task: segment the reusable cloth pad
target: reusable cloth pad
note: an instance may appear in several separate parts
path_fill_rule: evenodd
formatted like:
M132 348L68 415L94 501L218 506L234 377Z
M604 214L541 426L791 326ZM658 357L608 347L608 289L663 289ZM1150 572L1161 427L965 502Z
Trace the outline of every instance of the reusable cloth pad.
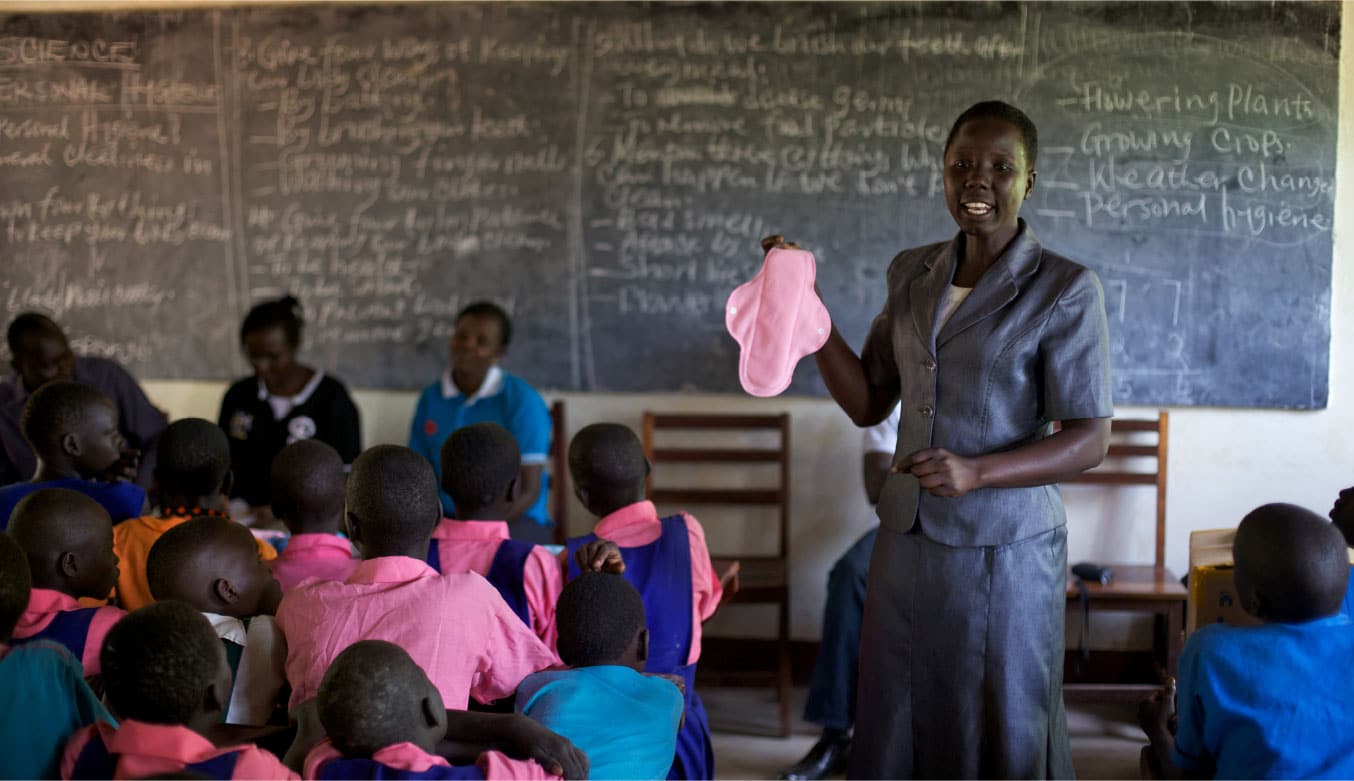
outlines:
M741 386L751 395L765 397L778 395L789 386L795 366L801 358L820 349L828 338L831 326L829 313L814 291L816 265L812 253L802 250L774 248L767 253L761 270L749 281L732 291L726 306L726 328L740 346L739 375Z

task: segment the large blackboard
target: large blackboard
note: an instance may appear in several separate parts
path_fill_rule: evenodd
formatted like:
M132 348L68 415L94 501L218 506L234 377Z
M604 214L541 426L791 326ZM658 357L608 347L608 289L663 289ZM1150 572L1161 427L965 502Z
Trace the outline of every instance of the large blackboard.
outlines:
M0 289L5 314L36 307L56 314L85 350L120 357L143 378L223 378L243 372L235 329L250 300L291 290L303 299L310 317L304 356L358 386L416 388L441 372L452 314L474 298L497 298L514 313L518 330L507 364L540 387L615 391L736 390L736 348L723 329L723 299L759 266L758 237L782 231L817 252L823 294L841 329L857 345L882 301L883 270L899 248L948 238L954 230L938 191L941 149L951 119L974 100L1003 97L1027 109L1041 129L1038 185L1023 213L1047 246L1095 267L1104 282L1113 340L1116 403L1313 408L1327 401L1340 3L671 4L474 4L0 16ZM805 361L791 392L822 393L820 379Z

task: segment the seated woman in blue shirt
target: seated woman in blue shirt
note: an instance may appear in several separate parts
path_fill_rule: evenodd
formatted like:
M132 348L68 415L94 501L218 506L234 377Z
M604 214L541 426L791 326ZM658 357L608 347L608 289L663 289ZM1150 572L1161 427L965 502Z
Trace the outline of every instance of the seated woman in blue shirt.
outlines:
M507 517L512 538L538 543L553 542L553 525L547 511L548 481L542 472L551 446L552 420L540 394L525 381L498 366L513 336L511 322L505 310L490 302L479 302L466 306L457 316L454 331L449 342L450 366L439 381L427 386L420 396L410 427L409 447L432 463L435 473L442 474L441 445L453 431L473 423L494 422L511 431L522 453L518 498ZM440 492L444 515L454 517L454 501L445 491Z

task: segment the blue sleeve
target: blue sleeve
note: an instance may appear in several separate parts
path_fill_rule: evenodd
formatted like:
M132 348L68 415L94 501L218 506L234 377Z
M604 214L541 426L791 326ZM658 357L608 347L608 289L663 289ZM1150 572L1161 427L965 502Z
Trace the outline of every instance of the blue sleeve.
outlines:
M547 461L550 451L553 422L548 408L539 393L524 381L517 381L513 408L506 426L517 441L521 452L523 465L543 465Z
M437 463L430 451L430 444L424 428L427 411L429 393L426 388L419 396L410 425L408 447L433 464Z
M119 481L111 485L109 511L115 524L125 519L140 517L145 509L147 498L146 491L136 484Z
M1177 731L1171 759L1177 767L1191 772L1212 768L1214 763L1206 747L1205 723L1206 715L1204 703L1207 693L1201 689L1206 683L1200 669L1202 665L1200 658L1215 627L1205 627L1190 638L1182 652L1179 662L1177 684Z

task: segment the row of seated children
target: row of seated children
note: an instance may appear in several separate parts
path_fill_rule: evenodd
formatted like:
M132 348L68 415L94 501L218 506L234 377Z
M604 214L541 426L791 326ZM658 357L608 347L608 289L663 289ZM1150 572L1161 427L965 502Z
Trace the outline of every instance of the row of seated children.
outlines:
M353 640L389 634L417 657L434 679L445 678L447 701L462 707L473 685L477 699L496 699L512 693L527 673L550 666L555 656L535 635L553 636L550 568L536 564L546 595L533 600L538 607L527 611L536 634L527 629L522 612L488 596L478 579L449 577L436 579L439 585L464 580L462 588L431 588L417 582L434 573L423 563L420 571L398 559L440 558L446 540L430 542L428 532L441 513L426 506L436 495L436 483L424 461L402 448L375 449L368 460L370 469L357 470L348 482L347 523L352 537L370 561L339 566L349 582L305 583L296 590L308 596L291 601L297 608L282 610L283 621L300 624L299 641L288 647L274 628L252 653L257 629L273 622L253 618L271 612L277 587L259 562L261 554L246 531L214 512L229 471L219 429L205 421L186 420L172 425L159 442L157 474L164 495L179 500L170 514L178 528L149 527L135 539L155 543L151 550L124 550L118 593L124 581L159 598L180 598L207 615L227 647L244 647L228 661L234 687L222 706L234 721L253 724L270 718L270 692L280 688L275 670L283 647L292 688L291 701L302 724L294 749L303 752L319 732L310 704L329 661ZM605 518L597 529L630 545L619 553L615 542L573 545L590 565L600 568L617 557L625 561L632 578L665 566L674 547L687 549L679 572L662 583L691 584L682 606L690 605L692 621L668 621L655 634L665 639L664 651L671 658L656 669L690 679L690 666L698 655L699 622L713 611L719 595L698 523L686 516L661 522L649 504L641 502L645 464L634 435L622 427L599 426L581 432L570 455L581 497L590 507L628 511L629 518ZM335 489L344 485L323 445L308 443L275 466L285 478L289 467L293 478L278 480L284 495L295 495L295 505L281 504L299 536L318 534L334 538ZM515 473L516 468L482 471L479 480L460 480L458 466L470 460L509 465L515 458L515 445L498 427L478 427L450 444L443 484L465 494L466 517L492 515L494 491L509 497L513 477L490 491L496 475ZM684 777L707 777L712 766L703 711L688 684L683 733L688 759L679 748L672 769ZM436 604L458 605L493 604L492 610L473 612L488 624L443 619L442 624L462 631L460 659L426 643L429 612L442 619L456 610L437 611ZM102 584L65 549L55 555L76 566L62 592L68 599L106 594L108 559L116 573L116 557L108 551L109 518L101 514L103 539L105 574ZM64 611L90 617L91 626L79 640L82 660L97 655L98 637L118 615L112 608L82 612L63 602ZM316 556L283 557L302 570L338 566L337 544L311 546ZM77 503L79 496L49 497L46 492L30 501L35 516L81 516L60 508ZM100 404L69 391L76 402L56 419L68 429L79 430L82 420L79 404ZM361 627L348 636L340 632L313 639L303 627ZM525 749L554 756L569 755L548 737ZM477 659L467 661L465 634L484 642ZM452 732L478 728L461 715L449 717ZM420 486L400 486L398 477L426 477ZM403 592L405 611L387 599L395 590ZM512 578L499 578L499 591L510 590ZM654 586L641 578L640 585L648 589L644 602L650 601ZM525 560L541 562L540 552L532 550ZM359 571L369 564L370 577L365 583ZM374 538L364 537L363 527L377 529ZM525 592L525 571L515 590ZM66 447L76 452L84 449L78 441ZM507 653L491 653L497 641ZM96 515L86 501L83 514ZM54 439L72 441L73 432ZM618 457L606 456L619 445ZM597 747L603 755L610 741ZM290 568L278 560L276 570ZM651 671L655 654L647 654ZM57 548L78 547L50 542Z
M1329 521L1308 510L1289 504L1268 504L1249 513L1239 525L1233 544L1233 577L1239 605L1261 624L1254 626L1207 625L1190 636L1180 657L1178 679L1140 705L1139 720L1151 743L1142 753L1143 778L1354 778L1354 735L1347 727L1354 718L1354 682L1347 670L1354 653L1354 627L1347 606L1350 576L1348 530L1354 531L1347 498L1354 495L1344 491Z

